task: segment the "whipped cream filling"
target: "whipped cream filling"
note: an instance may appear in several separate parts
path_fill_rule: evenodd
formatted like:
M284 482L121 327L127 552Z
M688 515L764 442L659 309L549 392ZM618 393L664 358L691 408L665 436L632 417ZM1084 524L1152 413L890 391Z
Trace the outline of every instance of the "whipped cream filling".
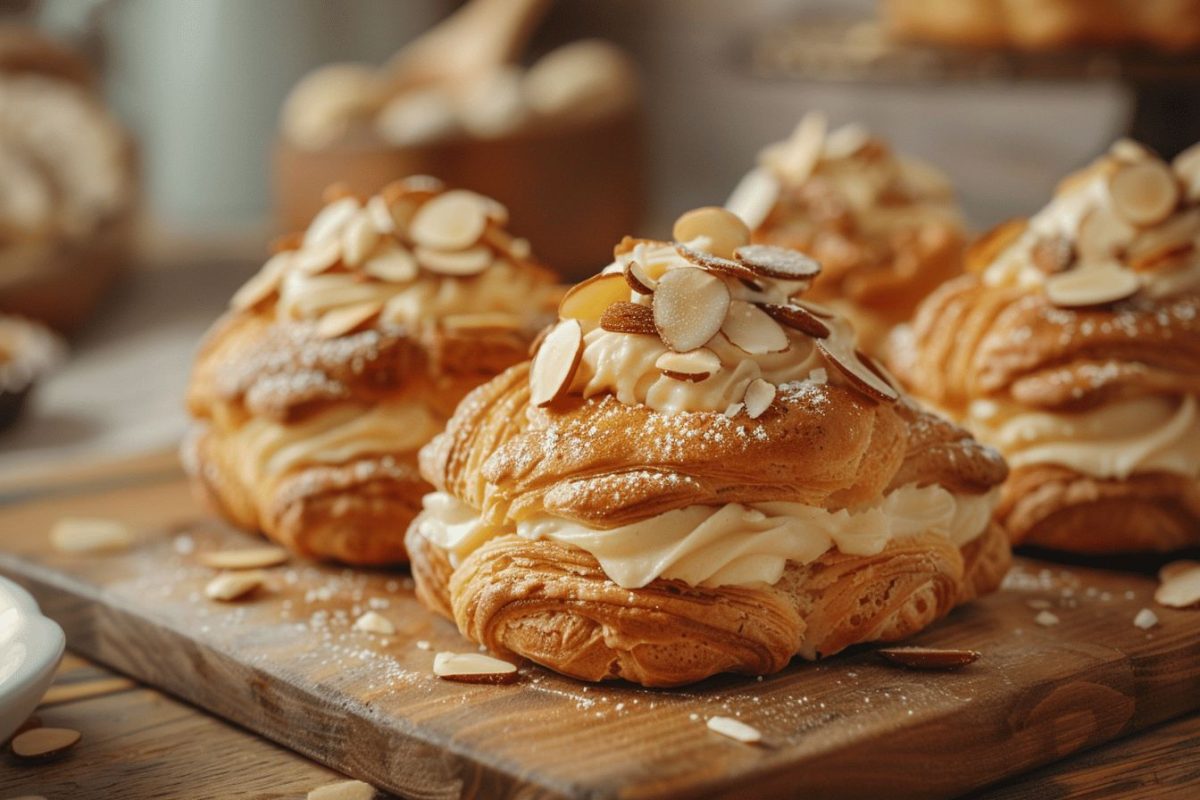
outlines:
M1124 479L1136 473L1158 471L1200 478L1200 413L1196 396L1186 395L1182 397L1151 396L1113 402L1085 412L1059 413L1029 410L1014 404L1003 404L988 400L975 400L967 410L967 425L984 441L997 447L1014 468L1035 464L1058 464L1093 477Z
M542 516L516 523L516 534L532 540L545 539L579 547L595 557L609 578L624 588L640 588L659 578L676 579L695 586L774 584L781 578L787 562L810 563L832 548L848 554L867 556L881 552L891 541L927 533L943 536L960 547L985 532L998 497L997 491L978 495L955 494L938 485L923 486L907 485L889 493L874 505L834 511L790 502L684 507L614 529L598 529L558 517ZM507 531L481 522L478 513L447 493L427 494L417 531L448 552L456 564L489 539Z
M416 450L442 430L443 421L426 405L410 400L385 401L370 407L341 405L325 410L299 423L285 424L257 416L250 419L230 437L237 454L236 462L245 485L255 485L309 466L342 464L367 455L386 453L407 453Z

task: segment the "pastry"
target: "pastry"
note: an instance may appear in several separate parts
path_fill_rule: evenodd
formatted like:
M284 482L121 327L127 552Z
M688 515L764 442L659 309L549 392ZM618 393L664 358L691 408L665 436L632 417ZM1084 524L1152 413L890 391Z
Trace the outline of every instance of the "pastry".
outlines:
M57 336L39 324L17 317L0 315L0 429L6 428L16 421L24 407L37 381L58 362L65 348Z
M961 430L909 402L867 356L856 353L853 329L842 316L797 298L818 271L817 263L793 250L749 244L749 229L723 208L691 211L674 226L677 243L625 239L607 269L567 293L559 308L560 320L541 341L532 362L515 366L466 397L442 434L420 451L421 474L435 486L406 537L419 599L453 620L467 637L502 655L516 654L583 680L624 679L648 686L677 686L725 672L759 675L779 671L797 654L812 660L860 642L898 640L918 632L959 604L996 588L1009 562L1008 540L991 517L1005 463Z
M997 513L1015 541L1077 552L1164 551L1200 544L1200 200L1200 148L1191 149L1169 164L1127 139L1089 167L1063 181L1052 201L1034 217L1005 224L976 243L966 257L970 274L949 283L925 301L910 329L901 329L895 337L892 367L913 392L957 419L1005 455L1013 469Z
M917 304L938 285L961 272L961 255L965 240L963 225L949 181L932 167L917 160L893 154L885 142L853 123L829 132L824 115L812 113L804 117L788 140L772 145L760 154L758 166L743 179L725 205L751 225L753 241L797 249L810 254L822 264L822 272L805 296L832 305L850 318L858 333L861 348L877 355L890 328L909 319Z
M1200 0L883 0L882 7L885 20L892 32L901 38L946 45L994 48L1010 47L1031 50L1053 49L1087 45L1146 45L1168 50L1190 49L1200 45Z
M531 260L528 243L505 232L506 211L499 203L465 190L449 190L432 178L412 178L391 185L366 201L335 192L304 233L282 241L279 251L233 297L230 310L214 325L199 351L186 398L195 425L184 448L185 463L199 486L226 518L247 530L259 530L302 555L359 564L403 562L403 533L429 487L416 474L416 450L438 432L465 393L525 357L534 334L551 316L560 293L550 274Z

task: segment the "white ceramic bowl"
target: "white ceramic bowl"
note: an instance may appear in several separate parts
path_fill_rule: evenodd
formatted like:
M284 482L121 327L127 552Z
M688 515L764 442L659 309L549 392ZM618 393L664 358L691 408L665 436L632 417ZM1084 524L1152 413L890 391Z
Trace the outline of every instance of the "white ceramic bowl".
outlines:
M5 741L34 710L51 682L64 651L65 637L61 628L54 622L42 615L36 602L23 588L0 576L0 742Z

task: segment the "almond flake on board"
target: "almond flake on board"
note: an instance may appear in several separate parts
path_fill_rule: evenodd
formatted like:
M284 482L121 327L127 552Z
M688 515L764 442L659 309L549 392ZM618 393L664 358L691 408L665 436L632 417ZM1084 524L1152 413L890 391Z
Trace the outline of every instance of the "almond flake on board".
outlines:
M793 249L761 244L753 244L738 248L734 254L736 260L759 276L783 280L797 281L811 279L817 276L821 270L820 264L814 259Z
M1149 630L1159 624L1159 618L1153 611L1147 608L1142 608L1135 616L1133 622L1134 626L1142 630Z
M631 290L622 273L603 273L591 277L568 290L560 302L559 314L562 318L589 321L599 320L609 306L619 301L629 301Z
M682 267L668 271L660 280L654 296L653 310L655 325L662 340L675 352L685 352L702 346L719 331L724 321L731 302L729 290L724 281L699 268Z
M1052 276L1046 280L1045 287L1046 296L1056 306L1063 308L1087 307L1108 304L1131 297L1140 289L1141 281L1136 273L1112 261L1074 270Z
M549 405L567 393L581 361L583 350L583 336L581 324L576 319L566 319L555 325L543 339L530 365L530 403L539 407Z
M745 222L735 214L724 208L713 206L708 206L688 211L677 219L673 228L673 239L678 242L689 242L702 238L707 242L707 251L719 257L729 258L737 248L750 243L750 231Z
M205 596L210 599L225 602L231 602L247 596L263 585L265 574L257 569L249 571L223 572L211 579L206 585L204 589Z
M370 633L385 635L393 635L396 631L394 624L387 618L375 611L371 610L366 612L357 618L353 625L354 629Z
M308 792L306 796L307 800L373 800L377 795L376 789L365 782L354 780L348 780L319 787Z
M1048 610L1042 610L1034 617L1034 622L1040 626L1047 627L1051 627L1059 624L1060 618L1055 614Z
M664 353L657 358L655 365L666 377L676 380L688 382L700 382L705 380L721 368L721 362L718 356L712 351L702 347L683 353L669 351Z
M442 679L467 683L500 684L514 683L517 679L518 675L516 666L508 662L480 653L464 653L440 652L435 655L433 673Z
M210 551L200 554L197 560L205 566L216 569L227 570L237 570L258 569L276 566L287 562L289 558L288 552L280 547L265 545L255 547L226 550Z
M790 305L761 304L763 311L777 321L802 332L813 338L827 338L830 334L830 329L822 320L807 307L794 300Z
M85 554L122 551L132 546L134 539L133 534L125 524L115 520L96 518L75 518L69 517L58 520L50 530L50 540L53 547L59 552L69 554Z
M468 277L480 274L489 268L495 259L491 249L482 245L461 250L451 251L430 248L418 245L414 251L418 263L429 272L451 277Z
M762 735L759 730L734 718L719 716L714 716L707 719L706 726L709 730L731 739L748 744L758 743L762 741Z
M1159 571L1160 584L1156 589L1154 596L1155 602L1163 606L1173 608L1190 608L1200 606L1200 563L1192 561L1178 561L1167 564Z
M622 333L650 335L657 336L657 330L654 323L654 315L650 306L624 301L617 301L605 309L600 319L600 327L607 331Z
M747 354L754 355L781 352L787 349L790 343L786 333L770 315L754 304L743 301L732 301L720 330L732 344Z
M1122 167L1110 178L1109 187L1113 207L1123 218L1136 225L1146 227L1159 223L1172 213L1178 204L1180 193L1175 176L1167 166L1158 160L1148 160Z
M321 316L316 325L316 335L322 339L333 339L351 332L364 325L379 315L383 309L383 303L379 301L368 301L335 309L327 312Z
M980 658L981 653L973 650L924 647L917 646L883 648L876 650L878 654L887 660L905 667L924 670L955 669L972 663Z
M657 281L653 278L639 262L631 259L626 264L623 270L623 276L630 287L633 291L643 295L648 295L652 294L657 285Z
M81 735L79 731L65 728L38 727L27 730L13 737L10 743L10 748L15 755L23 759L43 759L53 757L72 747L80 741Z
M466 249L478 243L484 232L488 219L487 210L480 201L480 195L462 190L452 190L432 198L419 208L410 223L408 233L416 244L433 249L449 251Z

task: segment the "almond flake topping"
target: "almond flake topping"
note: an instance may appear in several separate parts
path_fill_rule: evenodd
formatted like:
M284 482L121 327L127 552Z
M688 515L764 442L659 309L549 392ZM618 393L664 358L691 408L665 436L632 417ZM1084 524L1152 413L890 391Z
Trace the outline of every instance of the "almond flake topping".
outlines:
M659 356L655 363L656 367L667 377L677 380L689 382L699 382L705 380L721 368L721 361L715 353L705 348L699 348L684 353L672 352L668 351Z
M777 202L782 190L780 182L770 171L760 167L752 170L746 174L735 188L726 203L727 208L742 219L750 229L757 229L766 221Z
M420 265L431 272L452 277L466 277L481 274L493 263L493 255L490 249L483 245L460 250L448 251L421 246L415 248L416 258Z
M1175 157L1172 163L1172 169L1183 185L1185 199L1190 203L1200 202L1200 143L1190 147Z
M676 252L692 264L708 271L725 275L745 281L753 281L759 276L754 271L737 262L709 253L701 251L684 244L676 243L675 248Z
M358 200L352 196L344 196L327 204L313 219L304 234L303 244L306 248L323 244L329 241L337 241L344 227L357 213L361 206Z
M1170 169L1158 160L1150 160L1124 166L1112 176L1109 186L1114 209L1126 219L1138 226L1150 226L1162 221L1175 209L1179 200L1179 187Z
M729 310L720 330L737 348L751 355L759 355L787 350L789 343L787 334L771 316L756 305L743 301L732 301Z
M622 274L610 273L600 273L572 287L563 297L559 306L559 314L562 318L589 321L599 320L609 306L619 301L630 301L630 287Z
M440 250L461 250L476 244L483 235L488 220L487 211L477 194L463 190L452 190L434 197L421 206L413 218L409 227L409 235L417 245Z
M796 301L788 305L765 304L761 306L764 312L779 322L802 332L814 338L824 338L830 336L830 330L827 324L807 307Z
M383 303L379 301L368 301L332 310L324 314L317 323L316 333L319 338L326 339L333 339L353 331L378 316L383 309Z
M342 232L342 256L344 264L348 267L353 268L359 266L371 252L379 241L380 235L370 219L364 212L356 215L347 223Z
M576 319L566 319L554 326L541 342L530 368L530 403L540 407L548 405L566 394L570 387L582 358L583 350L583 336L581 324Z
M754 244L738 248L734 254L737 261L760 276L785 280L805 280L813 278L821 272L820 264L816 260L795 250L770 245Z
M1051 276L1045 283L1046 295L1053 304L1061 308L1087 307L1111 303L1131 297L1140 289L1140 281L1137 274L1112 261Z
M638 261L630 260L623 269L624 278L633 291L643 295L648 295L652 294L657 285L657 280L651 277L643 266Z
M469 683L496 684L505 684L515 682L518 676L516 665L481 653L464 653L440 652L435 655L433 667L434 674L445 680Z
M413 255L397 243L386 240L361 267L363 273L380 280L391 283L406 283L416 278L419 272L419 267Z
M756 419L766 411L774 400L777 390L773 384L761 378L757 378L748 385L744 399L745 407L748 416L752 419Z
M292 251L285 251L274 254L261 269L236 292L231 300L231 307L237 310L249 309L272 296L276 293L288 268L292 262Z
M899 394L895 388L862 360L858 352L833 338L816 340L817 346L821 351L845 376L855 388L877 401L886 402L896 402L899 398Z
M679 217L675 223L673 230L673 238L678 242L689 242L702 238L707 242L706 250L719 257L730 258L736 249L750 243L750 231L745 222L732 212L724 208L713 206L692 209Z
M722 280L701 269L690 267L681 267L667 272L660 280L654 296L653 310L655 325L662 340L675 352L685 352L702 346L720 330L731 303L731 297L727 286Z

